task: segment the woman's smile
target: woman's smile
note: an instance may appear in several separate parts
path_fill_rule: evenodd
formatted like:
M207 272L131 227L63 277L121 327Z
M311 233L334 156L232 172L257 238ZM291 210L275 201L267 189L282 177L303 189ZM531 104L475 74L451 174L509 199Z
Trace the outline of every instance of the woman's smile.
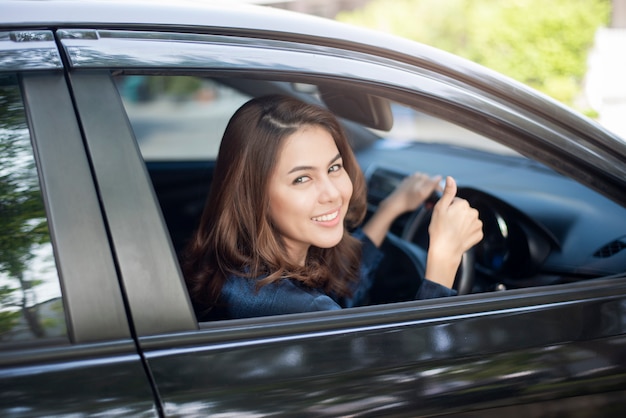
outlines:
M319 216L313 217L312 220L316 222L326 224L330 224L327 226L333 226L337 224L339 220L340 208L330 213Z

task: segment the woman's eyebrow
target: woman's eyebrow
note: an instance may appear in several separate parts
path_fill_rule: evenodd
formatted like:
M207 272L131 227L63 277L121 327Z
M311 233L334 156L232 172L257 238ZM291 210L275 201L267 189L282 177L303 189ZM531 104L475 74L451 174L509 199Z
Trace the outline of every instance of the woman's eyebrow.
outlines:
M332 159L331 160L329 164L330 165L339 159L341 159L341 154L339 153Z
M288 173L289 174L293 173L297 171L301 171L310 170L314 168L315 167L309 166L296 166L291 169ZM341 158L341 154L339 152L336 156L331 159L329 165L331 165L336 161Z

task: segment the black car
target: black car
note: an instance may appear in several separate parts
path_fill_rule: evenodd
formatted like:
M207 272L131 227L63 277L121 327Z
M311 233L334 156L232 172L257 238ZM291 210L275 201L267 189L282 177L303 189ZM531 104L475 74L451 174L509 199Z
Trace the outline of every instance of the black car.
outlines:
M53 416L243 416L462 416L466 417L535 416L625 416L626 400L626 142L585 117L512 80L450 54L406 40L326 20L263 7L225 7L194 2L3 1L0 5L0 396L0 417ZM367 179L370 212L405 175L416 171L455 176L460 194L479 210L486 237L466 255L459 277L459 296L414 302L416 278L422 273L429 215L426 207L398 219L383 246L385 257L366 306L328 312L197 323L177 257L196 226L210 186L216 153L227 119L247 99L270 93L288 94L329 108L341 119Z

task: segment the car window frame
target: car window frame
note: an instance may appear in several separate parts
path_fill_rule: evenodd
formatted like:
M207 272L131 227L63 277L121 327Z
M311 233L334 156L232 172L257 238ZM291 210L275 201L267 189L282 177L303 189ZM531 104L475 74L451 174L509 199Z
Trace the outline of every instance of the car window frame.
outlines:
M339 64L347 64L349 60L335 53L316 58L317 65L310 69L311 61L297 61L303 54L312 52L304 46L293 52L282 50L282 56L299 63L291 68L272 69L277 58L271 54L260 54L258 45L237 39L234 45L229 45L228 65L215 65L221 54L212 59L209 48L190 62L180 62L173 57L174 64L164 63L153 57L149 61L144 54L133 56L137 41L144 33L111 42L111 32L102 48L94 44L96 37L70 36L71 31L61 31L61 42L65 45L72 69L70 76L88 143L104 142L106 128L101 126L93 130L88 127L90 115L103 114L115 127L116 146L107 145L107 150L96 151L94 146L89 147L97 178L101 188L112 181L105 170L99 173L97 160L105 161L121 155L129 166L117 168L132 175L135 180L116 191L124 196L140 196L139 213L148 214L152 223L159 230L133 244L148 261L157 258L168 267L150 270L153 287L147 288L137 281L131 261L118 261L141 346L146 349L176 345L189 341L238 338L254 329L264 336L279 337L284 332L314 332L342 329L356 330L364 326L391 326L402 318L410 322L416 319L446 320L461 315L493 314L511 309L534 309L543 305L564 304L596 297L616 298L626 293L626 279L600 280L552 287L509 291L504 295L498 293L460 296L451 301L416 301L386 306L354 308L346 312L290 315L286 318L272 317L204 324L199 329L193 315L177 261L151 184L118 93L111 78L112 74L162 74L223 76L236 69L238 76L260 77L260 70L273 80L311 82L335 78L365 87L373 94L385 95L490 137L497 137L505 145L515 144L518 151L545 159L544 150L535 146L549 138L559 144L574 143L565 129L550 122L533 119L525 110L512 104L507 106L488 94L483 100L445 80L435 80L424 70L417 70L406 76L412 79L408 86L403 80L387 80L386 85L370 77L358 82L364 58L340 75L335 74ZM120 217L121 206L108 203L120 198L102 194L103 203L110 225L112 217L118 217L119 223L111 232L117 255L123 253L133 223ZM148 50L172 53L172 40L166 45L160 32ZM374 59L367 65L397 74L403 68L390 69L390 63L380 59ZM519 142L521 135L514 127L517 120L530 132L522 138L533 138L536 143ZM179 309L163 308L163 300L177 301ZM97 90L105 99L96 104L92 93ZM551 150L556 156L562 153L553 144ZM224 48L227 40L220 38L219 47ZM124 240L117 238L118 232L127 234ZM142 47L153 41L142 38ZM478 111L479 104L486 106L486 111ZM442 102L434 94L447 98ZM126 60L118 63L121 54ZM202 48L195 43L192 48Z
M106 232L81 133L73 109L73 105L63 71L59 52L55 43L52 31L22 30L0 33L0 50L11 57L0 68L0 74L16 74L21 92L43 199L46 211L55 261L61 288L69 342L83 343L130 338L131 334ZM75 199L77 192L81 199Z
M160 404L133 336L126 309L92 172L58 50L51 31L22 29L0 37L0 53L11 58L0 63L0 75L14 75L20 88L47 220L56 268L60 284L68 337L6 343L0 347L0 386L12 396L4 396L0 403L0 410L10 413L41 415L83 413L88 404L92 413L99 411L106 414L123 409L147 416L157 414ZM108 376L104 385L103 376Z
M140 336L196 329L197 325L191 304L161 211L114 81L109 71L75 71L68 74L85 138L113 248L125 296L128 300L129 314L133 321L134 332Z
M101 212L88 161L86 157L79 128L72 110L72 105L63 74L48 74L30 73L21 75L21 83L44 196L49 218L52 241L63 293L64 303L68 312L69 331L73 342L88 342L131 337L120 287L116 280L117 274L111 253L104 221L97 217ZM77 200L76 193L81 197Z

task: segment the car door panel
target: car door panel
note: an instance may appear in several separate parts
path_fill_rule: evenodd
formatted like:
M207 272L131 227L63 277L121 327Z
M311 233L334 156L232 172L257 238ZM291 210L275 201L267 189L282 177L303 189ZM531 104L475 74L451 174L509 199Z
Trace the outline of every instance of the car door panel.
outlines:
M296 316L284 322L277 318L242 322L226 330L227 324L204 324L201 334L155 338L143 341L148 361L163 398L165 410L171 413L193 411L203 414L218 413L270 415L276 413L317 416L358 415L428 416L448 412L480 411L514 405L527 405L511 415L523 416L522 412L548 399L559 399L559 412L569 411L574 416L614 411L626 383L624 322L626 298L599 297L574 304L568 303L543 304L484 312L470 313L451 315L441 306L428 314L420 314L421 301L413 307L403 306L403 318L374 326L371 320L377 313L382 316L385 310L365 308L338 314ZM594 399L593 403L581 407L581 399ZM358 319L362 326L342 326ZM245 329L259 331L246 339ZM601 393L615 393L606 398Z
M155 417L160 416L140 358L132 341L119 341L69 346L48 347L39 349L21 349L15 354L0 352L0 415L4 417L83 416Z

